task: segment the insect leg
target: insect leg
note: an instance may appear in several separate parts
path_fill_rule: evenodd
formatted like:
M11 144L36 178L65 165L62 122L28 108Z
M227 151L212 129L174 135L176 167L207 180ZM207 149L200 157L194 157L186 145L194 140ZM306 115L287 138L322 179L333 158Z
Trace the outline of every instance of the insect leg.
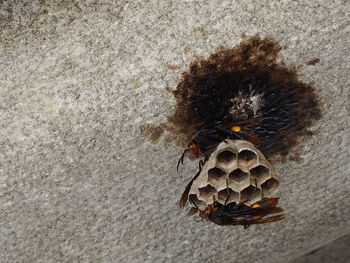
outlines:
M256 189L255 188L252 194L252 196L253 196L256 190L257 189L258 189L257 180L257 178L254 178L255 186ZM263 199L263 193L261 188L261 199Z
M192 185L194 180L199 176L201 171L201 166L199 170L197 173L187 185L184 192L183 193L179 202L180 209L181 208L183 208L187 202L190 189Z
M230 195L228 184L228 179L226 179L226 183L227 187L226 190L227 188L227 196L225 202L224 206L225 205L226 205L229 199Z
M204 162L205 161L201 160L199 162L199 170L201 171L204 164Z
M177 168L177 172L179 172L179 167L180 163L183 165L184 158L186 150L182 153L182 154L179 160L178 159Z

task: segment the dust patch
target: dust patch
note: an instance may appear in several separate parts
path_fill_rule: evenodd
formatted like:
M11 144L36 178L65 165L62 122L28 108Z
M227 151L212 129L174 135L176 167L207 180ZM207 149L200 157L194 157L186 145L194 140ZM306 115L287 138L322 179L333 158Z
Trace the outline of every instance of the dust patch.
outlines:
M318 58L311 60L305 63L307 65L315 65L320 62L320 59Z
M154 143L158 142L160 138L164 131L164 128L160 126L149 124L141 127L141 132L143 135L148 137L150 141Z

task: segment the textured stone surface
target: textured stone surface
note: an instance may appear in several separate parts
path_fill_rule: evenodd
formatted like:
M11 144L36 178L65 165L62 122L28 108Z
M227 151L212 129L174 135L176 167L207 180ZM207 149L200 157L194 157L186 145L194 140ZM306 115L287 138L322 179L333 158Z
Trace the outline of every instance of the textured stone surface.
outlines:
M38 0L16 1L4 0L0 4L0 262L88 262L280 262L292 260L350 231L350 210L349 79L349 2L344 0L320 1L309 0L303 1L202 1L198 0L174 1L63 1L53 4L46 4ZM178 200L185 186L197 169L197 163L187 161L179 176L176 172L176 163L182 149L166 142L152 144L140 135L140 124L162 122L174 106L174 101L164 88L174 88L180 75L195 58L208 55L222 45L232 46L238 43L242 33L270 35L289 47L281 52L285 62L292 65L299 65L315 58L320 58L320 64L299 68L301 78L306 81L313 81L322 100L323 119L313 128L319 133L306 143L303 149L301 162L274 165L281 182L281 205L289 212L287 220L268 225L255 226L245 230L240 227L222 227L206 222L197 223L177 207Z
M327 263L331 262L338 263L348 263L350 258L350 249L349 251L350 243L350 235L348 234L341 237L319 248L314 250L299 258L294 260L289 263L308 263L312 262L323 263Z

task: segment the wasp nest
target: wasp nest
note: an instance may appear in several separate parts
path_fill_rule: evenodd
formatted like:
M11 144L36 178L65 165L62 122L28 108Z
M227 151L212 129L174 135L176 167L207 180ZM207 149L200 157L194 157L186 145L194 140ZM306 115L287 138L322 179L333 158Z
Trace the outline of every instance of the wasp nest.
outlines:
M197 204L204 207L217 201L223 204L226 202L244 203L248 205L258 201L276 191L279 185L279 181L276 177L274 169L264 156L252 143L242 140L233 140L227 139L219 144L214 152L210 156L203 166L199 176L194 180L189 193L190 197L195 199Z

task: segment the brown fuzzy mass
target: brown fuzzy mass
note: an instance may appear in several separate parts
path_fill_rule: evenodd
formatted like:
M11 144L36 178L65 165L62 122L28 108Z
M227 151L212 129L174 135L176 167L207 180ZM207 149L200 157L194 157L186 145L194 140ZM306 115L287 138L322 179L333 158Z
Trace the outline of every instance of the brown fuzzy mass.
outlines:
M313 87L309 84L304 83L299 80L295 68L288 67L282 62L278 62L278 54L282 49L276 40L269 38L260 39L258 35L244 39L238 46L231 48L222 48L208 58L199 60L192 63L188 72L183 73L182 78L176 89L172 91L177 103L175 111L168 119L168 124L174 127L168 130L176 137L186 138L188 144L195 133L205 126L213 126L218 123L254 118L258 114L262 119L261 123L252 128L261 141L260 148L266 156L285 155L300 141L300 137L311 135L307 128L321 116L317 98ZM247 110L243 116L241 111L232 112L233 102L242 97L248 98L254 94L261 94L261 106L258 113ZM183 141L177 140L179 144L184 145Z
M159 141L159 140L161 136L164 131L163 127L155 125L148 124L141 127L141 133L145 136L147 136L150 140L150 141L154 143Z
M306 65L314 65L320 62L320 59L318 58L311 60L307 62L306 61Z

